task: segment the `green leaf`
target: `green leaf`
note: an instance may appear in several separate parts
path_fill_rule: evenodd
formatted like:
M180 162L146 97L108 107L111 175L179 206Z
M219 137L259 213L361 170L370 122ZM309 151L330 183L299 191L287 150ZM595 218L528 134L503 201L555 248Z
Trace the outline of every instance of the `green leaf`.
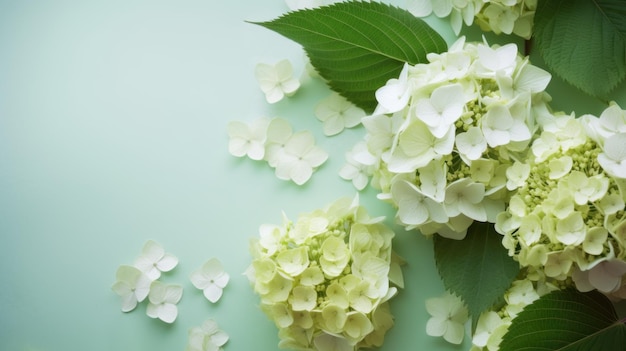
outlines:
M356 105L371 113L376 106L375 91L386 83L389 79L398 77L405 63L414 64L427 62L426 55L431 52L441 53L447 50L447 45L443 38L423 21L407 11L390 5L374 2L363 2L356 1L338 3L328 6L291 12L272 21L255 23L274 31L302 45L310 59L311 63L328 83L330 87Z
M566 290L549 293L525 308L512 322L500 345L500 351L515 350L550 350L573 351L601 350L605 351L622 350L626 349L626 326L623 320L618 322L618 317L613 305L604 295L596 291L588 293L582 293L575 290Z
M504 294L519 273L519 264L510 257L501 243L502 236L495 231L493 224L489 223L474 222L468 230L466 238L462 240L447 239L436 235L434 242L434 249L436 264L445 287L462 298L468 307L468 311L474 323L476 323L480 314L501 300Z
M539 51L545 62L552 71L571 84L588 94L599 97L607 96L626 76L626 1L622 0L543 0L538 3L534 21L534 34Z

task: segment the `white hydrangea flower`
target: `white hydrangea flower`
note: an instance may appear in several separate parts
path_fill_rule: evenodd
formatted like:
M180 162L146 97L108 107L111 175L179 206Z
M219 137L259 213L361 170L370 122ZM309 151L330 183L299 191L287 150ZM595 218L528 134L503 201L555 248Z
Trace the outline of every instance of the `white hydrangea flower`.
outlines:
M284 146L283 151L276 162L276 175L279 179L286 180L291 180L298 185L302 185L308 181L312 175L313 171L327 160L328 154L322 149L315 145L315 141L313 135L308 131L302 131L293 134L287 141Z
M455 217L462 214L477 221L486 222L486 211L482 203L485 196L485 186L481 183L477 183L468 178L463 179L460 179L448 185L446 192L444 203L446 212L449 217Z
M455 141L456 147L459 151L461 156L465 159L472 161L478 160L487 149L487 142L480 128L476 127L471 127L465 132L458 133Z
M618 133L620 134L615 134L607 138L604 143L603 152L598 155L598 161L604 170L611 176L622 179L626 178L626 133Z
M361 141L354 145L352 149L346 153L346 164L340 169L339 174L340 177L346 180L350 180L356 189L360 191L364 189L369 182L369 177L373 172L376 160L374 156L370 154L364 141Z
M399 181L393 183L391 190L392 198L398 207L397 216L398 220L408 228L406 229L414 228L430 221L438 223L444 223L448 221L449 217L442 203L438 202L422 193L415 185L407 181Z
M159 319L166 323L173 323L177 317L178 313L177 304L180 300L182 298L183 290L182 286L165 284L158 281L153 281L150 287L150 291L148 296L149 302L146 312L149 317Z
M483 14L488 21L490 26L494 33L498 34L503 33L508 34L512 33L517 19L518 19L520 14L518 8L506 6L495 2L492 2L485 7Z
M177 258L171 254L165 252L162 246L158 243L152 240L148 240L144 245L142 249L142 253L135 261L133 265L142 271L149 279L154 280L158 279L161 275L161 272L167 272L175 268L178 263L178 258Z
M315 114L318 119L323 122L323 130L325 135L330 136L341 133L346 128L352 128L360 124L361 118L365 116L365 112L361 109L354 105L345 98L337 93L332 93L329 97L321 101L317 106L315 110Z
M464 324L469 320L467 309L461 300L455 295L446 292L443 296L435 298L430 298L426 300L426 308L431 317L427 322L426 329L427 334L431 336L442 336L447 341L454 344L459 344L463 341L465 330Z
M225 272L220 260L213 258L203 264L202 267L192 273L190 279L193 285L197 288L203 291L204 295L210 302L215 303L221 298L223 290L228 283L230 276Z
M194 327L189 330L188 341L186 351L219 351L223 350L222 346L226 344L229 339L228 334L221 330L218 325L214 320L208 319L199 327Z
M285 59L280 61L273 65L262 63L258 63L255 69L255 75L265 96L268 103L272 104L281 100L286 96L291 96L299 89L300 83L298 79L293 77L293 67L290 61Z
M265 153L265 144L267 136L267 130L270 119L262 118L249 123L246 123L238 121L232 121L228 123L228 127L229 143L228 147L231 154L236 157L240 157L247 156L254 160L263 160Z
M506 187L510 190L514 190L524 185L527 179L530 174L530 165L515 161L512 166L508 167L506 171L507 181Z
M454 127L454 123L461 117L465 103L463 88L460 84L451 84L436 88L431 94L429 98L425 98L421 99L416 102L414 112L418 118L426 124L434 137L441 138L448 133L449 129Z
M506 323L502 319L495 311L486 311L480 315L472 340L472 344L480 348L487 347L490 340L496 330L502 325Z
M496 105L489 109L483 119L482 130L483 133L488 145L493 148L499 146L509 144L510 142L521 141L526 141L530 139L531 135L529 128L525 123L525 121L513 117L509 109L501 105Z
M112 287L113 291L122 298L122 312L130 312L136 307L138 302L142 302L148 295L150 290L151 279L145 275L142 271L135 267L126 265L121 265L116 272L116 281Z
M375 114L394 113L403 109L408 105L411 90L408 80L408 71L410 67L408 64L405 64L398 78L392 78L382 87L375 92L375 95L379 105Z

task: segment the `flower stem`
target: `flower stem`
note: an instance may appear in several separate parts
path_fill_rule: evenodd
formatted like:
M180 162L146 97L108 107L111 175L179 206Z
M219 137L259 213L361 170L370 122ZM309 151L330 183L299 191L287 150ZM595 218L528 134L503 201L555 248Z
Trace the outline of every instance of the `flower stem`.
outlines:
M527 56L530 54L533 44L532 38L531 38L524 41L524 55Z

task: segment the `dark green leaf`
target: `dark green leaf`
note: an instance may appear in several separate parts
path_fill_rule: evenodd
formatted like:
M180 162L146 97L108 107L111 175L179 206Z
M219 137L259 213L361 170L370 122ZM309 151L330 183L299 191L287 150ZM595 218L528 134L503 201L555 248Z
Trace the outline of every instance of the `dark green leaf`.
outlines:
M466 238L462 240L447 239L439 236L435 236L434 249L436 264L445 287L459 296L463 299L474 322L478 320L479 315L499 301L519 273L519 264L508 255L501 243L502 236L495 231L493 224L488 223L474 222L468 230Z
M622 0L544 0L539 2L535 15L534 34L540 53L551 70L568 82L588 94L601 97L606 95L626 78L626 1Z
M390 5L373 2L360 2L356 1L339 3L314 9L307 9L289 13L272 21L256 23L299 43L303 46L312 64L333 90L339 93L358 106L371 113L376 106L375 91L386 83L389 79L398 77L405 63L414 64L426 62L426 54L432 52L440 53L447 50L447 45L443 38L423 21L415 17L407 11Z
M500 345L500 351L517 350L529 351L534 350L589 351L587 350L622 351L626 349L626 326L623 321L619 321L613 305L604 295L598 292L583 293L573 290L566 290L549 293L525 308L513 321Z

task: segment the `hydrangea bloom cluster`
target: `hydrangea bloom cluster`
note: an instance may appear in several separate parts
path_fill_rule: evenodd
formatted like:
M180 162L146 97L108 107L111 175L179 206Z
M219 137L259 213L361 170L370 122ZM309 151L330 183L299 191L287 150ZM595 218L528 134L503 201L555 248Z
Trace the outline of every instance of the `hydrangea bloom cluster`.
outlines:
M437 233L448 238L462 239L473 220L495 222L496 215L504 209L507 190L518 180L508 177L518 167L514 160L523 158L536 128L536 120L548 113L544 90L550 79L548 73L530 64L527 59L519 56L515 45L489 46L485 43L466 43L462 37L444 54L428 54L429 63L412 66L406 65L398 79L392 79L375 93L379 104L373 116L363 118L366 134L367 151L354 153L351 164L363 164L362 169L373 169L372 185L381 190L380 198L388 200L398 207L397 218L407 229L418 228L425 234Z
M408 10L416 16L425 17L432 13L441 18L449 17L454 32L458 35L463 24L470 26L475 22L485 31L492 31L497 34L503 33L508 34L512 33L526 39L531 38L534 17L537 6L537 0L422 0L409 0Z
M613 104L599 118L590 115L577 119L572 116L558 116L543 125L541 135L533 142L528 161L520 167L519 178L523 180L510 200L507 210L499 215L496 222L496 230L504 235L503 244L521 265L529 268L530 278L541 279L545 276L560 281L572 278L578 289L584 291L596 289L606 294L626 299L626 282L622 279L626 271L626 161L626 112Z
M312 175L313 171L327 160L328 154L322 149L315 145L315 140L312 134L308 131L293 132L292 128L288 121L280 118L269 119L261 118L249 123L237 121L232 121L228 123L229 145L229 151L233 156L240 157L247 156L254 160L266 160L271 167L275 168L275 175L282 180L290 180L299 185L306 183Z
M295 223L285 218L283 225L261 225L260 237L252 240L251 249L253 260L247 272L256 293L260 295L262 309L279 329L280 347L301 350L342 350L351 351L363 347L381 346L386 332L394 324L387 302L397 293L397 288L389 284L404 286L398 260L392 251L393 231L382 223L382 218L371 218L359 204L357 200L341 199L324 208L300 216Z

